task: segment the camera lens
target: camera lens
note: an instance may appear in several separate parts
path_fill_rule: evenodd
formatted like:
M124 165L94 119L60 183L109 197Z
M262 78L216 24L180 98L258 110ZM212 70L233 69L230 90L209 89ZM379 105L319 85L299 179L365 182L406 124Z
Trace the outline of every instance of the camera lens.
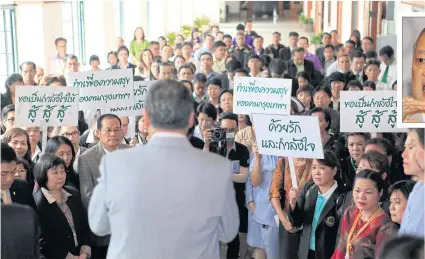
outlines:
M214 131L213 136L214 139L221 139L222 137L222 135L220 131Z

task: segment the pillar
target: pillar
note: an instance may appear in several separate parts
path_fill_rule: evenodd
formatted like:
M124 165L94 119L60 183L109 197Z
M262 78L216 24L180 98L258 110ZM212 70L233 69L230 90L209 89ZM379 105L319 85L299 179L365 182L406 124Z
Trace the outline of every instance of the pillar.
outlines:
M139 0L137 1L122 1L124 8L124 15L123 19L124 25L124 33L123 35L125 43L128 47L134 36L134 32L137 27L143 27L145 34L145 38L149 40L154 40L150 36L151 32L152 32L148 26L148 19L153 19L154 22L156 19L160 19L161 16L155 13L148 13L148 7L147 0ZM157 2L155 1L149 1L152 2Z
M115 22L114 1L91 0L89 1L84 1L85 36L86 56L86 61L88 66L88 60L92 54L99 56L102 69L108 67L106 52L107 53L112 50L116 50Z

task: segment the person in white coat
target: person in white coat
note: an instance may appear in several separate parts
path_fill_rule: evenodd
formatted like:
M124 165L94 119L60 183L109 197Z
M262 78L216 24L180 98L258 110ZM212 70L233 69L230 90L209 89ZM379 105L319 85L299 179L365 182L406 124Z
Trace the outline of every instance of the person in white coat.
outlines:
M101 236L111 234L111 239L107 255L109 259L133 258L168 259L195 258L216 259L220 258L220 242L227 243L235 238L239 230L239 217L232 178L232 163L219 155L193 148L186 135L187 131L194 123L193 101L188 90L182 83L172 80L160 80L153 83L145 100L144 119L151 136L148 143L128 150L119 150L104 156L100 165L101 175L91 197L88 211L90 228L97 235Z

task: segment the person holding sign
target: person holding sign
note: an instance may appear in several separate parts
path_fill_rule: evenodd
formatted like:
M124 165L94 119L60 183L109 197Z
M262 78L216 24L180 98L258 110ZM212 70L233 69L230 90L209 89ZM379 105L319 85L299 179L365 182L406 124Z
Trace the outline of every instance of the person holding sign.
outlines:
M369 170L363 170L356 175L354 185L353 199L356 205L346 210L342 219L340 235L341 237L332 258L333 259L368 258L378 258L382 250L383 246L390 237L396 233L397 229L396 225L392 222L390 216L382 210L379 204L380 197L384 194L385 186L383 179L379 173Z
M298 254L299 259L317 258L326 259L331 257L334 252L340 217L338 213L338 209L337 199L344 193L344 189L339 185L337 180L338 176L339 164L338 160L332 151L324 151L324 159L314 159L311 171L313 181L308 182L299 193L294 189L289 190L289 202L291 209L291 216L296 227L302 227L302 236Z
M258 154L258 150L254 149L254 156L250 163L248 180L246 184L246 202L249 209L248 232L248 237L247 241L249 245L255 248L255 258L279 258L279 227L274 218L276 213L269 199L269 189L272 179L273 171L278 160L278 156L264 155ZM287 220L284 221L285 228L293 229L291 223Z

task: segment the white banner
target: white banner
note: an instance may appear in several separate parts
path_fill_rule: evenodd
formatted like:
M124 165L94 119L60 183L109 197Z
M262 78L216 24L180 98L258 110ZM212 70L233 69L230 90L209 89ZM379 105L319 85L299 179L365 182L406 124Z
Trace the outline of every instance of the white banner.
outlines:
M282 115L289 115L290 111L292 80L288 79L265 78L243 77L235 77L234 85L233 89L234 93L234 97L233 112L237 114L242 114L249 115L253 113L275 114Z
M15 125L18 127L45 126L61 126L78 125L79 97L78 88L50 86L17 86L15 99L16 119Z
M134 100L133 104L129 103L128 103L124 105L119 105L115 107L109 109L108 113L117 114L115 115L122 116L138 116L142 115L144 106L144 102L146 98L148 90L150 86L153 82L151 81L137 81L133 83L133 96Z
M84 72L70 73L68 79L69 80L68 84L74 87L78 87L80 89L79 106L81 110L95 110L99 109L106 110L124 105L128 105L129 103L133 103L133 74L132 69L117 69L115 70L108 70L96 72L88 71Z
M383 133L388 132L402 132L406 130L397 128L397 91L341 91L340 108L340 132L379 132Z
M269 155L288 157L307 158L312 158L323 159L323 146L320 133L318 117L314 116L289 116L281 115L259 114L252 114L255 133L257 142L257 146L260 154Z

